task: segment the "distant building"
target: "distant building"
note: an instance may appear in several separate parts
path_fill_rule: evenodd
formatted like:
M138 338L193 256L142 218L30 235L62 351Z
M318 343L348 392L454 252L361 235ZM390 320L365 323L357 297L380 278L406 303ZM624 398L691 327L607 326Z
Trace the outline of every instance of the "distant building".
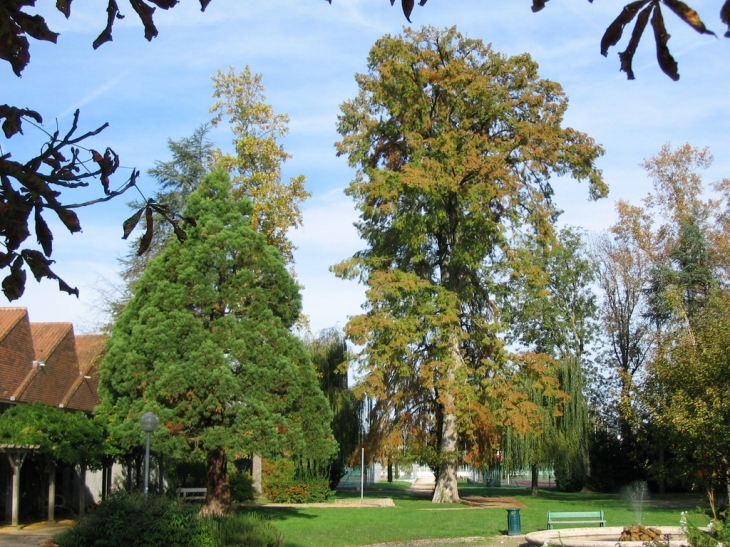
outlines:
M31 323L26 308L10 307L0 309L0 413L13 405L37 402L67 410L91 413L99 401L97 391L99 376L98 366L107 339L106 335L75 335L72 323ZM55 507L78 513L88 504L99 500L102 490L106 490L111 479L111 470L86 476L85 471L62 466L55 469L54 486L57 479L60 487L53 496L48 493L49 477L48 470L40 468L41 462L33 462L32 451L28 463L19 465L21 485L20 502L21 516L43 514L47 506L49 518L53 518ZM5 514L6 520L11 521L12 491L12 447L0 445L0 452L5 452L8 458L0 456L0 488L6 495L0 497L0 515ZM49 497L55 497L49 504Z

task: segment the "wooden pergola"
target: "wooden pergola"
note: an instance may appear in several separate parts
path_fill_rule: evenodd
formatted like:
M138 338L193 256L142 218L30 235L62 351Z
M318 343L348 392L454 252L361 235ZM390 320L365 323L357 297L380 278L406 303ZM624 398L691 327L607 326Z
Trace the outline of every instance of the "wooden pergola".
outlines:
M6 453L13 472L12 487L12 508L11 525L17 528L19 519L20 483L20 471L27 455L40 448L40 445L26 445L0 444L0 453Z

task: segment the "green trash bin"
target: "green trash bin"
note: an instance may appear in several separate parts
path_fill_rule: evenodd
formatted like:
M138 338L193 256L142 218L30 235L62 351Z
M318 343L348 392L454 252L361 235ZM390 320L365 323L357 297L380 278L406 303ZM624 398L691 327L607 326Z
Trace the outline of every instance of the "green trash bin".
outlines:
M507 508L508 518L508 535L511 536L517 535L521 535L521 527L520 508Z

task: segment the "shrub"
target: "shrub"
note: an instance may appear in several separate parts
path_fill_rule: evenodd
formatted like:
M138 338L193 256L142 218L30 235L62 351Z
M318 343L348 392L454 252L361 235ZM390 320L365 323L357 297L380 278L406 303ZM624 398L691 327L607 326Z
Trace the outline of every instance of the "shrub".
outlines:
M314 503L327 501L332 494L329 485L329 480L326 478L311 478L304 480L298 480L294 479L286 480L269 480L265 481L263 487L264 493L270 501L278 503Z
M282 547L285 541L279 531L269 522L254 514L232 515L202 519L197 516L197 507L181 504L169 498L151 495L147 496L137 493L114 494L74 527L53 539L59 547Z
M61 547L217 547L208 529L202 526L195 507L183 505L164 496L150 495L146 496L139 493L118 493L103 502L73 528L53 539Z
M262 490L268 500L278 503L315 503L327 501L332 494L329 483L329 475L320 473L316 470L300 467L290 460L282 459L274 461L264 461L262 469L263 479Z
M685 513L683 513L680 521L683 532L692 547L716 547L719 545L727 545L730 540L730 527L721 520L712 521L709 533L701 530L695 525L688 521Z
M281 547L285 544L281 534L272 524L255 514L244 514L228 516L221 518L208 519L206 526L213 531L213 536L218 547Z
M253 486L253 479L248 472L239 472L241 471L229 474L229 483L231 491L231 497L234 502L244 502L253 500L256 493Z

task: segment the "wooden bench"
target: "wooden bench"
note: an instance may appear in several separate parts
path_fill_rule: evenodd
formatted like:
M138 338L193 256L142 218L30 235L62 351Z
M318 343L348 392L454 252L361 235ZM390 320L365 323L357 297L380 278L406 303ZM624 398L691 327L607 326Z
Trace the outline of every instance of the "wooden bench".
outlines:
M600 527L604 527L606 523L604 516L604 511L569 512L548 512L548 519L547 526L548 530L553 529L554 525L571 524L593 524L598 523Z
M204 501L206 497L207 493L207 488L178 488L177 491L178 499L183 502L188 501Z

